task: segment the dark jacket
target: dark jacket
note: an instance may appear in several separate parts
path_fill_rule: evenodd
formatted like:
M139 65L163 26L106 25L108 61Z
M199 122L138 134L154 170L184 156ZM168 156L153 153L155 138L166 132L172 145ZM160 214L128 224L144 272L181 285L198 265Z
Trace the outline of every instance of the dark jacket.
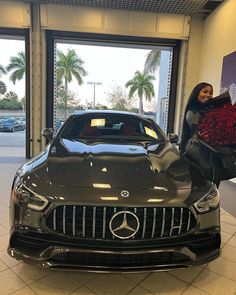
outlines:
M213 99L207 103L201 104L197 99L200 91L206 86L212 86L208 83L202 82L194 87L187 103L184 115L183 123L180 146L180 151L198 167L202 174L206 179L210 180L219 185L220 181L236 177L236 147L214 148L199 139L198 134L199 130L198 130L200 122L205 113L209 108L219 106L223 103L231 101L229 93L225 93Z
M207 110L203 109L201 110L189 110L186 114L186 121L188 125L190 138L186 142L185 149L182 151L187 158L195 162L198 166L201 172L205 178L219 184L221 178L221 170L220 163L218 155L213 152L199 139L198 135L199 131L198 128L202 117Z

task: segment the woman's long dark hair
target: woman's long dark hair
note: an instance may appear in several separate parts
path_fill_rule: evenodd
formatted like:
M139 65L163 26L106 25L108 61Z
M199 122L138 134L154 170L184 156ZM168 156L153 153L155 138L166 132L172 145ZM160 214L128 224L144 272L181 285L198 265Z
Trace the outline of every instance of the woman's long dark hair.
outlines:
M190 129L187 122L186 117L187 112L190 110L195 110L197 111L201 109L202 105L198 100L197 98L200 92L203 88L207 86L211 86L213 88L211 84L205 82L201 82L194 87L190 95L187 103L186 106L183 119L182 131L180 144L179 149L184 152L186 144L191 135Z

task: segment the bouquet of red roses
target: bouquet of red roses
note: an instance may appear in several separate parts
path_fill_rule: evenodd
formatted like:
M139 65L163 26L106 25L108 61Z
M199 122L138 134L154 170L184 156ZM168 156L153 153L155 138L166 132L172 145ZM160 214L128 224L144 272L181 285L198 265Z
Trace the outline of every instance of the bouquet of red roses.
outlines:
M199 125L199 138L210 145L214 147L219 147L236 145L236 104L232 106L230 97L227 93L222 95L217 98L212 99L209 103L209 108L203 117Z

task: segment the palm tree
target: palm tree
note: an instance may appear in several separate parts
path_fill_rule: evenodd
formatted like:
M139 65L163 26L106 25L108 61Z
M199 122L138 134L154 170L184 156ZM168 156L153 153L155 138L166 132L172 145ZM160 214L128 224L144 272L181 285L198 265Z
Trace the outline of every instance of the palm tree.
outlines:
M139 113L142 114L143 112L143 98L145 95L146 100L150 101L151 99L154 95L154 87L152 83L152 81L156 79L155 78L154 76L145 72L143 73L139 71L135 71L135 76L124 85L128 88L130 88L129 93L129 99L133 96L135 92L137 92L139 97Z
M18 101L18 97L16 93L12 91L10 91L6 93L4 97L4 99L16 101Z
M3 95L6 93L7 89L6 84L4 82L0 81L0 98L2 94Z
M2 73L3 74L6 74L7 73L5 69L1 64L0 66L0 77Z
M6 84L4 82L0 81L0 97L1 99L1 95L5 94L7 89L6 86ZM2 74L6 74L7 73L5 69L1 64L0 67L0 78Z
M154 73L157 71L160 65L160 57L161 51L158 49L154 49L149 52L146 58L144 69L145 72Z
M15 84L17 79L18 80L21 81L19 80L23 79L25 72L25 55L23 51L17 53L17 56L13 56L10 58L10 62L8 66L7 67L7 71L9 72L13 71L10 76L10 80Z
M65 92L64 103L65 108L64 111L65 119L67 116L67 111L68 91L68 82L69 84L72 80L73 75L74 76L80 86L83 83L82 76L85 76L87 73L83 67L84 62L83 61L83 60L78 57L74 49L68 49L67 54L64 54L62 51L58 50L57 53L57 79L60 80L64 79L64 88Z

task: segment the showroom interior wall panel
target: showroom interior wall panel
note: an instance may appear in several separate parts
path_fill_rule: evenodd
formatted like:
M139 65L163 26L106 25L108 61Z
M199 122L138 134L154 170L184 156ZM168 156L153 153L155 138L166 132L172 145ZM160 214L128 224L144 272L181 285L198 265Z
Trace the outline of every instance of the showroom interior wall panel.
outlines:
M199 82L200 70L201 55L202 51L201 49L202 45L202 38L204 23L204 19L200 17L192 17L189 39L187 43L181 45L183 46L182 53L180 57L180 65L182 62L182 72L179 71L178 78L178 91L176 107L177 107L175 114L175 130L179 132L176 133L180 134L181 127L183 117L183 113L185 108L186 103L191 92L193 87Z
M200 69L199 81L203 80L208 81L212 83L214 87L214 91L215 95L218 95L220 90L220 86L222 69L223 57L235 51L236 51L236 40L235 36L236 20L236 0L226 0L205 20L204 24L202 45L202 49Z
M178 15L162 14L146 12L136 12L128 11L85 8L70 6L43 4L45 5L41 5L41 26L46 29L79 32L87 32L124 35L174 39L185 40L189 38L190 16Z
M202 33L204 25L204 19L201 17L192 17L191 21L191 25L188 40L182 40L180 48L179 65L178 74L177 91L175 108L174 131L175 133L180 134L182 125L183 114L186 102L188 98L193 87L199 82L200 68L201 55L202 37Z
M158 15L157 22L158 32L161 34L167 34L172 35L176 39L185 39L189 36L189 32L191 20L189 16L188 17L183 15L171 14L164 14L164 13Z
M0 27L5 28L29 28L30 26L30 5L28 4L4 2L0 2Z
M157 31L158 30L157 27L158 15L155 13L134 12L133 12L128 12L129 20L129 30L137 33L139 32L143 34L149 33L152 34L152 33Z
M190 34L188 42L187 54L186 67L186 76L184 90L184 95L187 99L193 87L199 82L200 68L201 55L202 51L201 49L202 47L202 38L204 23L204 19L200 17L193 17L191 23Z
M185 70L179 76L178 87L182 79L182 86L177 89L181 89L177 96L177 107L178 105L178 99L181 100L181 92L182 91L182 106L180 100L179 105L180 113L176 108L175 125L175 131L177 126L180 134L183 113L185 105L192 89L198 82L205 81L211 83L214 88L214 95L218 95L220 90L220 86L222 69L223 57L235 51L236 51L236 40L235 36L236 18L235 19L236 4L236 0L227 0L219 6L212 14L205 19L198 17L193 17L191 21L191 26L189 35L189 39L187 43L186 56L186 61ZM180 61L182 60L180 56Z
M127 11L123 11L121 14L121 11L117 10L113 10L115 11L110 11L110 13L101 13L101 18L105 20L103 21L105 22L101 23L101 31L103 26L107 30L112 32L114 30L117 32L126 31L129 26L129 21L130 23L129 16L129 12Z

